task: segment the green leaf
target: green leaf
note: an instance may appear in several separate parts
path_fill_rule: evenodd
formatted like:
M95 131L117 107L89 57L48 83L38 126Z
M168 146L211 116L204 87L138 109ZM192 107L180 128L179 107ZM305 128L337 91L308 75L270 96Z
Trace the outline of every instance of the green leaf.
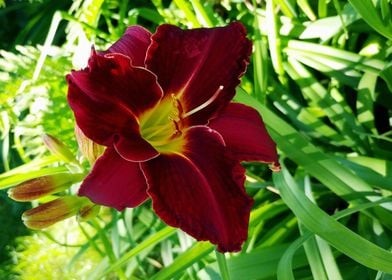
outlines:
M356 118L340 93L336 88L331 88L328 92L324 87L304 66L295 59L289 58L288 63L284 65L287 72L300 87L304 97L308 99L311 105L320 108L336 126L344 136L355 143L353 148L363 153L370 150L369 144L367 139L359 134L359 132L365 133L365 131Z
M364 202L377 200L377 195L373 191L372 187L356 175L346 167L341 164L332 157L326 154L320 149L311 144L308 139L303 136L290 125L252 97L246 93L243 89L239 88L235 97L236 101L243 103L254 108L261 114L269 132L279 148L284 154L304 169L309 174L316 178L327 187L342 198L356 205ZM377 213L383 216L382 222L390 228L392 227L392 213L383 208L379 207L379 209L383 214Z
M348 0L351 4L368 24L373 28L379 33L392 41L392 23L390 19L384 21L380 11L378 11L371 0ZM391 7L389 5L389 10Z
M300 8L311 21L312 21L316 20L316 16L313 11L312 8L309 3L308 0L297 0L297 3Z
M311 237L303 244L311 269L313 275L315 279L334 279L338 280L342 279L342 277L336 263L332 250L327 242L316 235ZM311 181L309 176L300 175L300 182L301 188L303 188L306 196L314 203L316 202L313 196ZM308 233L308 229L301 223L299 223L299 227L300 231L303 236Z
M267 35L269 47L270 54L273 67L275 71L278 75L280 80L284 79L283 78L284 70L282 62L282 56L281 41L280 36L278 30L278 18L275 12L275 5L274 0L266 0L266 23L269 27L267 30Z
M293 1L285 0L276 0L276 1L279 5L282 10L283 14L290 18L293 18L298 16L291 2Z
M154 234L153 234L147 238L142 242L132 249L123 255L117 260L110 265L98 278L102 278L105 275L112 271L115 271L124 265L132 258L136 256L142 252L146 249L157 244L163 240L169 237L175 233L177 229L166 226L165 228Z
M233 280L240 279L276 279L276 275L278 271L278 264L283 254L287 251L289 244L285 243L280 244L269 247L258 248L249 253L243 253L228 259L227 262L230 275ZM201 279L211 279L216 280L220 279L217 262L213 262L197 273L200 280ZM302 268L307 266L307 260L304 251L300 249L300 250L292 252L294 256L292 266L294 268Z
M215 18L210 8L210 6L204 5L199 1L201 0L192 0L190 1L195 11L196 15L199 18L199 22L203 23L202 25L206 27L213 27L215 24L216 26L216 20L214 20ZM204 2L207 3L209 2Z
M46 168L34 171L31 171L14 175L0 179L0 189L3 189L11 187L15 185L26 181L32 179L40 177L66 172L68 172L67 168L63 166L58 167Z
M337 249L356 261L370 268L388 273L392 273L392 253L366 240L329 216L307 198L304 193L300 191L296 183L287 170L283 167L282 171L273 175L274 181L281 194L282 198L285 202L298 218L309 230L318 235L328 242Z
M322 62L326 65L335 70L345 71L352 69L379 74L381 70L385 69L387 63L379 59L372 58L368 58L346 50L342 50L334 47L326 46L314 43L295 40L290 40L287 46L284 50L287 54L299 60L302 57L311 57Z
M176 277L188 267L194 263L198 261L208 254L214 250L214 246L207 242L197 242L195 245L188 249L186 251L176 258L175 262L161 270L152 277L150 278L151 280L172 279Z
M195 14L192 10L190 6L189 7L189 2L182 0L175 0L173 1L176 5L185 15L188 21L192 23L193 28L199 27L201 26Z
M332 127L328 126L311 111L309 107L302 106L291 93L279 84L275 83L269 92L268 97L273 100L275 105L280 112L288 118L290 119L291 123L301 130L305 132L313 138L316 138L330 145L331 144L337 146L352 146L353 142L350 139L346 139Z
M254 42L253 41L254 47L253 64L255 93L258 93L257 99L264 103L268 85L268 65L269 67L268 58L269 60L267 44L268 45L267 39L258 31L261 21L259 13L256 13L254 17L254 25L256 32Z
M290 244L290 245L283 255L279 262L277 272L278 279L294 279L293 272L293 267L292 261L295 265L296 258L293 257L296 253L306 241L314 235L311 231L307 231L299 238ZM339 219L350 215L359 211L365 210L365 209L379 205L386 202L391 202L392 200L391 198L384 198L374 202L365 203L360 205L345 209L333 215L334 219ZM329 276L330 274L333 271L328 271Z
M299 39L306 39L319 38L324 42L330 39L337 34L343 30L343 21L347 26L361 18L356 12L350 5L346 5L341 14L342 15L335 16L325 17L321 19L311 22L307 24L305 30L300 34ZM320 0L319 3L321 9L325 9L321 2L326 2ZM323 10L318 13L327 13Z
M392 64L391 64L388 66L380 72L380 75L384 80L386 82L390 92L392 92Z

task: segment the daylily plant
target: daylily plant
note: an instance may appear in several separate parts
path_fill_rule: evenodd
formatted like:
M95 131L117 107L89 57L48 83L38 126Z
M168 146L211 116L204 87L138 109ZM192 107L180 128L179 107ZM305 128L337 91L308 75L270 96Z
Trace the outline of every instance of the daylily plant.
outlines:
M104 52L92 51L87 68L73 72L66 77L69 85L68 100L74 113L77 125L88 138L98 144L106 147L105 152L96 161L90 173L84 180L79 191L79 196L85 196L95 203L122 210L127 207L136 207L148 199L152 199L152 206L157 215L170 226L177 227L199 240L208 240L217 245L220 252L239 251L247 236L250 211L253 201L246 193L244 187L244 168L240 165L240 161L257 161L269 163L274 167L279 168L275 145L269 136L258 113L253 109L242 104L231 102L240 78L245 72L253 44L246 38L246 30L241 23L235 22L225 27L185 30L169 25L160 25L154 35L140 26L130 26L121 39Z

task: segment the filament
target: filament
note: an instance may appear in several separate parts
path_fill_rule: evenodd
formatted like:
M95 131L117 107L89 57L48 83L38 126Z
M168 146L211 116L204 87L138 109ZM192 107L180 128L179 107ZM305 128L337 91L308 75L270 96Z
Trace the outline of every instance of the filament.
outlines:
M203 109L210 105L211 103L215 101L221 92L224 88L223 84L222 86L221 84L218 89L216 91L213 96L212 96L205 102L193 109L186 113L181 116L182 118L186 118Z

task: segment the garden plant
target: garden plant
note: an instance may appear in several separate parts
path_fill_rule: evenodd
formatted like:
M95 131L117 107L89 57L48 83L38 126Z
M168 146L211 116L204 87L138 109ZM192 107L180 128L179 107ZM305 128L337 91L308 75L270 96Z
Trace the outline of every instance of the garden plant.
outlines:
M0 1L0 122L0 279L333 279L392 279L392 1L388 0L133 0L69 0L63 1L24 0L20 1Z

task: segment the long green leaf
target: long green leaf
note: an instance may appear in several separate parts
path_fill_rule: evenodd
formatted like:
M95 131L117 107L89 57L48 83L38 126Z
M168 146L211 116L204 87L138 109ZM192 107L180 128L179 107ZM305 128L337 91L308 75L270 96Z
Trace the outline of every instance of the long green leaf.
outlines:
M29 172L12 175L3 179L0 179L0 189L3 189L8 188L28 180L40 177L45 176L56 174L69 171L66 167L62 166L58 167L46 168L40 170L32 171Z
M313 275L315 279L328 279L341 280L342 277L336 263L332 250L327 242L316 235L311 237L308 241L304 243L304 247ZM311 202L316 204L316 201L313 195L311 181L309 176L300 175L300 184L303 189L305 194L311 201ZM299 223L299 228L302 235L306 234L309 230L301 224L303 223Z
M369 151L370 148L367 139L359 134L359 132L365 133L365 131L356 118L340 93L337 89L333 88L328 92L306 68L300 63L294 59L289 58L288 63L284 65L287 72L292 78L301 88L301 90L305 98L309 99L311 105L319 107L330 119L338 128L343 135L354 142L354 148L361 152Z
M280 80L284 79L283 78L284 70L282 62L282 56L281 41L280 36L278 30L278 18L275 12L275 5L274 0L267 0L266 7L266 23L269 27L267 30L267 39L268 37L269 48L272 64L275 71L278 75Z
M156 274L150 278L152 280L171 279L176 276L185 269L189 266L196 262L208 254L213 251L214 247L208 242L198 242L191 248L187 250L177 258L175 262L171 265L162 269Z
M240 88L236 96L236 100L254 108L263 116L263 119L270 133L280 149L285 155L293 160L307 171L329 187L337 194L342 196L351 194L353 190L360 192L371 192L372 188L364 182L355 176L347 169L338 164L330 157L318 149L286 122L280 118L266 107L258 102Z
M319 44L295 40L290 40L287 46L284 50L287 54L295 56L297 58L300 56L304 56L313 57L316 59L323 61L328 65L328 64L336 70L353 69L379 74L381 70L385 69L388 64L379 59L372 58L368 58L352 52L346 50L342 50L334 47L319 45Z
M196 16L189 5L190 4L186 1L182 0L175 0L173 1L177 6L185 15L189 22L191 22L194 28L199 27L201 26Z
M298 218L309 230L318 235L327 241L338 250L360 263L368 267L388 273L392 273L392 253L370 242L347 228L329 216L309 200L299 189L296 183L284 167L281 172L273 174L274 182L280 191L282 198Z
M387 21L383 21L381 14L376 8L373 4L371 0L348 0L354 8L355 8L365 21L379 33L384 36L391 40L392 40L392 23L390 19Z
M287 250L290 244L284 243L281 244L263 248L258 248L251 252L246 254L241 254L228 259L228 266L230 275L233 280L250 279L276 279L277 272L279 271L278 266L279 261ZM207 279L216 280L221 279L219 275L217 263L213 262L197 273L200 280L202 279L209 280ZM301 268L306 267L307 263L306 257L304 251L300 249L292 252L294 257L290 265L293 268Z
M114 271L121 267L128 261L142 252L146 249L157 244L163 240L174 234L176 231L176 229L167 226L158 232L154 234L147 238L142 242L125 254L115 262L110 265L98 278L102 278L103 276L108 274L109 272Z
M371 201L377 200L377 196L373 191L372 187L353 173L353 172L341 164L332 157L328 155L313 145L302 135L286 122L253 98L240 88L237 92L236 100L255 108L263 117L265 123L271 135L276 142L279 148L285 155L304 168L306 172L313 176L338 195L347 200L355 204L362 203L366 200ZM380 209L384 218L382 222L392 229L392 214L384 209ZM357 194L353 197L353 193Z
M277 272L278 279L283 279L285 280L290 279L294 279L293 272L293 266L292 262L297 260L293 257L296 253L306 241L314 235L311 231L307 231L299 238L290 244L290 245L283 255L279 262ZM352 214L381 204L387 202L392 202L392 198L384 198L374 202L365 203L360 205L345 209L333 215L334 219L339 219L348 216ZM330 271L327 272L330 273Z

